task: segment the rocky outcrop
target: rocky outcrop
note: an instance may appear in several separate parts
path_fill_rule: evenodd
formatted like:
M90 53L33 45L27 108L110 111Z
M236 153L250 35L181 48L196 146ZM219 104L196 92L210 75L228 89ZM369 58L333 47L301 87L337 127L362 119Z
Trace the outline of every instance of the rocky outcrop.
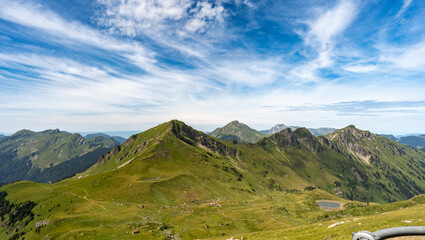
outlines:
M351 125L326 136L319 137L319 141L323 144L328 146L339 153L346 152L357 157L370 166L371 160L377 158L377 149L369 149L365 143L365 141L376 141L376 135L371 133L368 131L363 131L358 129L353 125Z
M317 138L310 133L306 128L299 128L294 131L288 128L271 136L260 141L264 141L263 145L267 141L271 141L274 145L279 147L291 146L297 148L305 147L309 150L313 152L319 152L323 151L323 147L321 143L317 139Z
M188 144L195 146L199 145L212 151L219 154L229 156L236 157L236 149L227 146L221 142L218 141L203 133L198 131L187 125L181 122L175 120L170 123L172 128L172 131L176 137Z

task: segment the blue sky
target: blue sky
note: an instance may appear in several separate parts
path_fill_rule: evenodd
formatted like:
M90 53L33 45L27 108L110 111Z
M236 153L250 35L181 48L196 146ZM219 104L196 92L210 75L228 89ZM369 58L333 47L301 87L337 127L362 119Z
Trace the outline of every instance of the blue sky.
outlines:
M266 129L278 123L311 127L343 127L350 124L379 133L401 134L415 132L425 132L425 2L416 0L368 1L343 0L269 1L239 0L196 1L191 0L0 0L0 126L0 132L13 132L23 128L38 130L57 128L70 131L112 131L141 130L172 119L179 119L201 130L210 130L236 119L258 129Z

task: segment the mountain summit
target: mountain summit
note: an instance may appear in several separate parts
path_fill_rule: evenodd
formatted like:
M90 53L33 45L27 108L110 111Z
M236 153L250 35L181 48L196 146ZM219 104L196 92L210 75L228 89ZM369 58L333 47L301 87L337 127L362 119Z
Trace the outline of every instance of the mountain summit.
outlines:
M259 140L265 136L261 134L261 133L251 128L245 124L235 120L229 123L222 128L218 128L211 132L210 135L217 138L221 140L235 140L239 142L246 143L255 143Z

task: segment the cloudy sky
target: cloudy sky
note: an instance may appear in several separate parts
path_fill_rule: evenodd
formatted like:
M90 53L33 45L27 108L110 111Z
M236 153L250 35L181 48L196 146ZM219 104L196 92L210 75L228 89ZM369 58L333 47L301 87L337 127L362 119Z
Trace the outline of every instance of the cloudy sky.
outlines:
M37 130L56 128L71 131L94 131L141 130L172 119L178 119L206 132L236 119L258 129L266 129L278 123L311 127L343 127L350 124L379 133L425 133L425 18L425 2L417 0L371 0L367 1L345 0L307 0L303 1L289 0L200 0L0 0L0 132L13 132L23 128Z

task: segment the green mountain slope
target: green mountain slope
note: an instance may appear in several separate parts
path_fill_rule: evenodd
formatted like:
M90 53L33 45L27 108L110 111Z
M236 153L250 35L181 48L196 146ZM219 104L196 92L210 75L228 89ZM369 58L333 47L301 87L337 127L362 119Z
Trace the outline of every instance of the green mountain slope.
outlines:
M413 194L423 193L425 171L422 165L425 159L425 153L350 126L324 137L314 137L305 127L296 130L286 129L252 144L220 141L188 126L181 122L174 120L132 136L122 145L114 148L89 169L82 173L54 184L42 184L22 182L7 185L0 188L7 193L6 201L16 203L30 201L36 204L31 210L34 218L30 219L31 214L24 215L21 221L13 225L7 222L13 211L6 211L1 221L5 227L0 230L0 238L11 238L15 233L31 239L54 238L103 239L107 238L120 239L135 238L130 232L135 229L141 230L137 238L148 239L193 239L224 236L234 236L234 234L283 229L324 221L342 216L326 213L318 208L315 201L323 199L347 203L346 209L356 208L359 212L366 204L352 202L346 199L367 201L384 202L400 199L406 199ZM370 212L379 210L371 208Z
M354 187L359 191L364 189L373 192L376 197L375 201L379 198L385 201L391 201L405 199L424 192L425 186L425 156L423 152L416 149L390 140L381 136L357 129L353 126L349 126L319 139L322 143L335 150L340 155L350 159L356 165L358 170L353 170L354 174L358 176L358 180L363 184Z
M264 137L264 135L257 131L253 129L252 129L245 124L241 123L237 121L232 121L226 125L222 128L218 128L211 132L210 135L221 140L235 140L239 142L248 143L255 143L259 140Z
M353 232L358 232L364 230L372 232L379 230L396 227L417 226L422 226L424 220L423 215L417 213L425 212L425 195L420 195L409 200L381 205L370 205L354 203L346 204L346 209L332 212L326 212L317 218L323 219L322 220L312 224L305 225L283 229L268 231L260 231L253 233L245 233L233 234L231 237L238 239L244 238L245 239L266 240L271 239L295 239L300 240L323 239L331 239L342 240L351 239ZM424 236L406 236L397 238L389 238L395 240L423 240ZM212 239L229 239L229 237L209 238Z
M22 180L28 180L44 182L53 181L57 181L82 171L93 165L97 158L108 152L111 148L120 144L111 138L96 137L85 140L81 135L63 132L57 130L48 130L41 132L34 132L27 130L22 130L9 137L0 139L0 182L7 183Z

